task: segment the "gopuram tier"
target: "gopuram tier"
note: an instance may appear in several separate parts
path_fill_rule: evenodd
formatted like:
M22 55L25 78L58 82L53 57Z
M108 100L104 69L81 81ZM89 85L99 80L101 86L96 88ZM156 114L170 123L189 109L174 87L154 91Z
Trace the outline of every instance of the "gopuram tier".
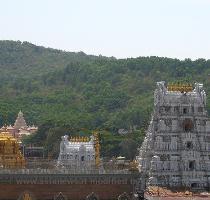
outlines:
M203 84L195 83L194 87L188 84L169 84L166 86L165 82L157 82L157 87L154 93L154 111L144 140L139 152L139 156L137 157L139 164L139 169L145 176L147 181L147 185L153 185L171 187L185 187L199 189L204 189L209 188L210 178L210 121L206 109L206 94L203 88Z

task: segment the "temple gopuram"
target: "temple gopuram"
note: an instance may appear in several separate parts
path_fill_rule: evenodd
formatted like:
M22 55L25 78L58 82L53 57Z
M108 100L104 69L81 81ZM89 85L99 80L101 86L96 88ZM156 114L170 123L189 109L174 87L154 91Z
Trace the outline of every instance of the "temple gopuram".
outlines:
M100 146L97 132L89 137L74 136L70 138L66 135L61 138L59 156L54 164L54 168L24 168L25 164L24 157L20 154L17 140L5 129L0 135L0 156L2 169L0 171L0 199L11 199L9 200L26 199L49 200L73 199L77 200L88 199L102 200L117 199L121 200L128 199L144 199L144 194L147 200L167 200L171 199L178 200L195 199L197 200L210 199L210 194L206 192L210 189L210 120L207 113L206 106L206 95L202 84L196 83L194 86L190 84L170 84L166 85L165 82L158 82L157 87L154 93L154 110L145 138L139 151L139 155L136 160L131 163L130 169L103 168L100 162Z
M19 149L20 147L18 142L17 139L12 136L6 129L0 133L0 168L4 168L9 169L7 168L17 169L24 168L25 166L25 160Z
M189 84L170 84L166 85L165 82L158 82L157 87L154 93L154 111L143 143L140 149L138 158L139 164L139 169L146 178L147 186L157 186L173 188L177 188L177 187L193 189L208 190L210 183L210 120L207 113L206 106L206 94L203 88L203 84L195 83L194 87Z
M12 134L14 137L19 139L20 140L21 140L23 136L28 136L35 133L38 129L39 128L33 125L32 126L28 126L25 120L22 112L20 110L13 126L12 125L6 126L8 132ZM0 130L0 131L2 130L3 131L5 127L2 127Z

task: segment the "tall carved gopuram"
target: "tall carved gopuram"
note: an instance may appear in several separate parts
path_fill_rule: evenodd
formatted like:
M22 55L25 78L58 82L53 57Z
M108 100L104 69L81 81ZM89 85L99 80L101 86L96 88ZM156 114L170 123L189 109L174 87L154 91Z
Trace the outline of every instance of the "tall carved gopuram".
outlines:
M19 149L19 144L17 140L5 129L4 131L0 132L0 168L14 168L12 169L24 168L25 166L25 160Z
M154 93L154 111L143 143L140 149L138 158L139 166L139 170L145 175L148 185L155 185L171 187L207 188L209 188L210 178L210 120L208 117L206 109L206 94L203 88L203 84L195 83L194 87L188 84L169 84L166 86L165 82L158 82L157 87Z

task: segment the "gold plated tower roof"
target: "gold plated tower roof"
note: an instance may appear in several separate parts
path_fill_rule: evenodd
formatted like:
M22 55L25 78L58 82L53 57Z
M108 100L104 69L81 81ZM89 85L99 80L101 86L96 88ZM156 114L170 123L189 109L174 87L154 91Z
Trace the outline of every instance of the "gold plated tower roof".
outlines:
M179 92L177 91L182 92L191 92L193 91L193 87L192 84L184 83L169 83L167 87L168 91L172 91Z
M25 160L19 149L19 143L6 129L0 132L0 167L3 168L21 168L25 167Z

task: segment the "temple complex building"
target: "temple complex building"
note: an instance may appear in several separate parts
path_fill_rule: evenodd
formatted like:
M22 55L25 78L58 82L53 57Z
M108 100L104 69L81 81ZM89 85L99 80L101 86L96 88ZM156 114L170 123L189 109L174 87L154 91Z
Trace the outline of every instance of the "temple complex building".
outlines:
M28 126L25 120L22 112L20 110L18 114L18 115L15 121L14 126L10 125L6 127L8 132L12 134L15 138L19 138L21 141L21 139L23 136L27 136L32 134L36 132L38 129L39 128L33 125L34 126ZM4 130L5 127L2 127L1 130Z
M96 133L89 138L89 137L72 137L69 139L67 135L63 136L60 145L60 153L58 159L58 165L61 166L65 167L69 169L74 169L78 171L95 169L95 168L99 167L100 158L99 151L100 146L99 145L98 135Z
M5 129L4 131L0 132L0 168L14 168L12 169L24 168L25 166L25 162L24 158L19 149L20 147L18 141Z
M148 185L153 185L175 187L186 187L199 189L200 188L209 188L210 178L210 120L208 117L206 109L206 94L203 88L203 84L195 83L194 87L188 84L169 84L166 86L165 82L158 82L154 95L154 112L143 143L140 149L138 158L140 172L145 175Z

